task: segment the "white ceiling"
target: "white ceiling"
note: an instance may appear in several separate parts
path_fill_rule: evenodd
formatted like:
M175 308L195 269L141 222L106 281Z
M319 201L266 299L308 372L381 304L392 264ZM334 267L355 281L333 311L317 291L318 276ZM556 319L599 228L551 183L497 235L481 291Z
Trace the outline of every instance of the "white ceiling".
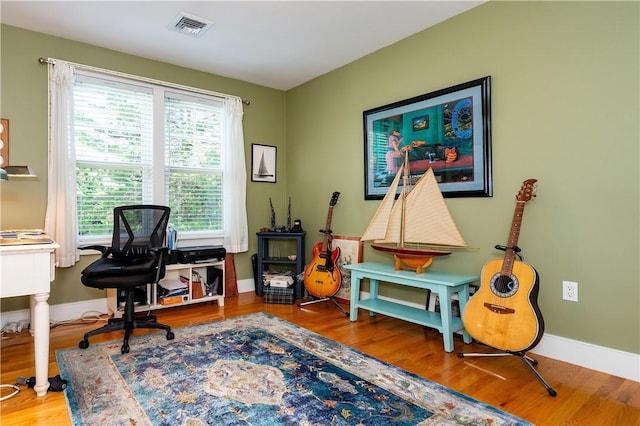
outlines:
M242 1L15 1L1 0L0 5L0 22L14 26L83 42L110 49L282 90L290 89L481 4L484 0L470 1ZM201 38L194 38L168 29L181 11L215 23Z

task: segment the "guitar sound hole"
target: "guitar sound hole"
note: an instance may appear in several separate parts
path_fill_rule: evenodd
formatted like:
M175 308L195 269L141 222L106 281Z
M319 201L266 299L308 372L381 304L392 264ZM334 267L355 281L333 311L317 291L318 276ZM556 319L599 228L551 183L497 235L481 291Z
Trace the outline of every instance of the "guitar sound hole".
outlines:
M519 285L516 276L508 276L500 274L497 274L492 277L490 287L492 291L496 296L501 297L509 297L513 295L517 292Z

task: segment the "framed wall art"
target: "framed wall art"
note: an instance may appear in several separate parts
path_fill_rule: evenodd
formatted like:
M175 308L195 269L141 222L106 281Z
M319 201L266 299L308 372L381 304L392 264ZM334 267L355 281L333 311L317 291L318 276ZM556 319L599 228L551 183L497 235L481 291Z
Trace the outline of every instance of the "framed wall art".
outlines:
M444 197L492 197L490 76L476 80L372 109L363 112L365 155L365 199L370 200L383 198L404 160L404 151L408 151L410 177L409 184L414 183L431 167Z
M339 236L333 236L333 248L338 247L340 248L340 256L337 263L341 273L341 285L335 296L341 302L349 303L351 290L351 271L343 267L346 265L353 264L362 262L362 253L363 243L359 237Z
M275 146L271 146L258 144L252 144L252 159L251 180L255 182L267 182L274 183L276 182L277 166L277 149Z

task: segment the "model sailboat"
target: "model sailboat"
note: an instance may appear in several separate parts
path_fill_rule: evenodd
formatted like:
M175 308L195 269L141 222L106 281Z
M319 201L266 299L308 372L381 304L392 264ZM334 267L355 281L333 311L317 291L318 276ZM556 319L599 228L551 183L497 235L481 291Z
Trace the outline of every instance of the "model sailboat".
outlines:
M428 169L413 187L407 192L409 173L408 154L405 150L405 160L401 170L397 174L379 207L360 240L367 241L374 241L371 245L373 249L393 254L396 270L407 268L422 273L432 262L434 256L450 255L453 248L468 248L453 220L447 207L432 170ZM401 192L397 200L395 198L402 174L403 179Z

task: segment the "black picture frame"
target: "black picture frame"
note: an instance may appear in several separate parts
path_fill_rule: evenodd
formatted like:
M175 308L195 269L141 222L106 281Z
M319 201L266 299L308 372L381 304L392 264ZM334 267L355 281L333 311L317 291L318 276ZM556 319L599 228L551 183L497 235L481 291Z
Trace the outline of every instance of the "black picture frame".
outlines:
M259 144L252 144L252 156L251 179L254 182L264 182L275 183L277 179L277 147Z
M492 175L491 120L490 95L491 76L486 77L368 110L363 112L365 164L365 200L376 200L384 197L404 157L395 150L394 143L399 141L398 149L409 149L411 184L431 167L444 197L493 197Z

